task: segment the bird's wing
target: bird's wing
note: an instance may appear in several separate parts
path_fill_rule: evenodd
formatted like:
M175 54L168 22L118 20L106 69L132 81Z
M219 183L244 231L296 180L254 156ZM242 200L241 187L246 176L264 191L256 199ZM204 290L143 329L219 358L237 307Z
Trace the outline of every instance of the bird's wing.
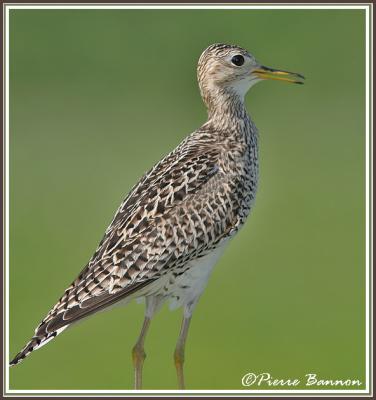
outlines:
M223 188L223 180L225 175L221 173L217 163L220 149L216 146L201 146L196 143L191 144L183 142L181 146L167 156L142 178L121 205L92 259L37 328L36 336L46 335L137 292L176 266L198 257L204 251L214 247L220 236L225 234L231 224L232 215L227 215L223 205L229 197Z

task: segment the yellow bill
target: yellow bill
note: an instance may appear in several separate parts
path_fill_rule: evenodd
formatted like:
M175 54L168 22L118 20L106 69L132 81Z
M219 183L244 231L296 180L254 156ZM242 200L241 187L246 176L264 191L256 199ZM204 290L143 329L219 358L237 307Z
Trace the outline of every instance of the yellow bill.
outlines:
M265 79L285 81L287 82L299 84L303 84L305 79L304 76L298 73L291 72L282 70L278 70L270 68L263 66L259 67L251 72L261 79Z

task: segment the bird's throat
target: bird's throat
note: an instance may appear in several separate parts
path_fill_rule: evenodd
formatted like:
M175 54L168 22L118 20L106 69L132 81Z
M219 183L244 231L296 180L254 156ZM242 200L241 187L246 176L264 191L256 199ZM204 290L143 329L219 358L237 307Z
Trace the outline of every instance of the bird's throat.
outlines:
M220 92L218 91L215 96L213 95L204 100L208 110L208 119L218 130L232 132L246 129L247 124L251 122L245 106L244 97L232 92Z

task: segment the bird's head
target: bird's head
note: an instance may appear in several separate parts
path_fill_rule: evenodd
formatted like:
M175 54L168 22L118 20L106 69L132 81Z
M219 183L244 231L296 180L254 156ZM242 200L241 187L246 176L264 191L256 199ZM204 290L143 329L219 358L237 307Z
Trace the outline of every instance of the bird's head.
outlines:
M269 79L279 80L293 83L302 84L304 79L302 75L286 71L269 68L262 65L256 60L254 56L244 49L235 45L217 44L213 44L204 51L199 59L197 71L199 84L202 96L207 104L211 97L224 93L237 96L243 99L248 90L256 83L262 80Z

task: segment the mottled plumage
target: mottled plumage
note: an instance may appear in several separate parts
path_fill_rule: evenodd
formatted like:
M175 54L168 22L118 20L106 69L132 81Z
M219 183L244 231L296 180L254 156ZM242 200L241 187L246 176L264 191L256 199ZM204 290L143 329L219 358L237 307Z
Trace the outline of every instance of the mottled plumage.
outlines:
M198 79L201 93L208 110L208 121L184 140L180 145L146 173L121 204L97 249L90 261L39 325L33 338L10 364L17 364L32 351L45 343L72 323L118 302L144 296L149 300L147 312L151 317L163 302L168 299L172 300L175 306L184 306L186 316L190 317L192 310L204 288L212 267L222 251L224 245L243 225L250 211L255 198L258 180L258 133L244 106L244 95L255 82L263 78L249 73L255 71L262 72L258 63L247 51L236 46L218 44L210 46L201 56L198 65ZM231 62L233 55L243 56L244 66L238 66Z

